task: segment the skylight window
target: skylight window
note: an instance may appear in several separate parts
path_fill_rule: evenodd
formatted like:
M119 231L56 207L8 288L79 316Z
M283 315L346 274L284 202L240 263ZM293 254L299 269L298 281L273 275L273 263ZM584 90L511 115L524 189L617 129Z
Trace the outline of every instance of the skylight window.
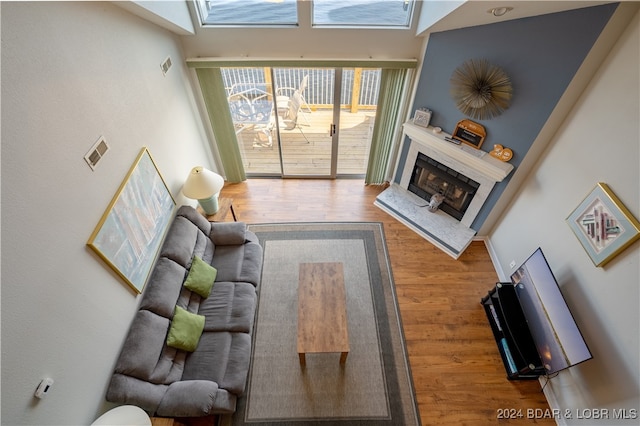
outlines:
M416 0L311 0L311 22L314 27L371 28L406 28L410 27L414 7ZM296 0L195 0L202 24L213 26L298 26L298 5ZM308 7L300 9L308 11Z
M361 27L402 27L409 28L414 5L414 0L313 0L313 26Z
M298 25L296 0L196 0L200 14L201 22L205 25L236 26L289 26Z

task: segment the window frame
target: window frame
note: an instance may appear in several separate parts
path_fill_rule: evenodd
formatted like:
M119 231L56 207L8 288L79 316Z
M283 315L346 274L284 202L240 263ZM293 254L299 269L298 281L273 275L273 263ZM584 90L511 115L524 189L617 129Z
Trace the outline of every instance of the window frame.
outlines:
M352 29L375 30L408 30L412 28L415 17L418 0L404 0L409 7L407 19L404 24L346 23L339 22L333 23L328 22L314 23L315 17L314 12L316 5L314 0L309 0L310 6L308 9L304 8L301 10L309 10L309 17L300 17L301 9L299 6L299 1L294 0L296 18L294 22L242 22L242 19L235 22L215 22L207 21L209 14L209 10L206 5L210 1L216 0L192 0L193 7L196 9L196 13L199 23L202 28L300 28L302 22L305 27L308 22L311 29Z
M217 23L207 22L208 15L208 10L206 6L207 0L193 0L193 3L196 10L199 21L201 27L206 28L294 28L299 27L300 20L299 15L298 2L295 0L293 2L295 6L295 13L296 17L295 22L277 22L273 23L265 22L258 22L254 23L248 22L223 22Z
M361 24L355 23L315 23L315 15L314 11L316 6L315 1L311 0L311 24L312 28L325 29L352 29L385 30L383 29L396 30L409 29L412 27L417 0L403 0L409 7L407 19L404 24L381 24L365 23Z

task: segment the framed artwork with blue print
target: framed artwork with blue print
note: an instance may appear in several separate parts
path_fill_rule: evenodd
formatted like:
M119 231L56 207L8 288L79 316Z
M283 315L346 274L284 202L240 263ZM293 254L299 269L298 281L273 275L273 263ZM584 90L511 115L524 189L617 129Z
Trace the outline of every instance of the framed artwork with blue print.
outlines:
M142 292L169 224L173 216L176 204L169 190L147 148L145 146L139 154L89 239L87 243L137 294Z
M599 182L596 186L576 208L566 220L568 224L596 266L602 267L629 246L640 237L640 223L613 192L606 183Z

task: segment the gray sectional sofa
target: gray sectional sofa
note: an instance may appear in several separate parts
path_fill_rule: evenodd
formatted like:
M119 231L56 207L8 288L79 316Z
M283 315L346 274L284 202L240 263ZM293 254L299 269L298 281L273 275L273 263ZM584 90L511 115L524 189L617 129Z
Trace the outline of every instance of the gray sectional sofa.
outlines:
M255 235L241 222L210 223L192 207L182 206L178 211L166 237L141 299L140 305L125 341L107 392L107 400L118 403L137 405L152 415L164 417L194 417L235 411L237 398L243 393L249 368L251 349L251 336L262 264L262 249ZM195 350L191 352L167 346L167 336L177 306L204 317L204 326ZM218 270L210 295L205 298L183 286L195 255Z

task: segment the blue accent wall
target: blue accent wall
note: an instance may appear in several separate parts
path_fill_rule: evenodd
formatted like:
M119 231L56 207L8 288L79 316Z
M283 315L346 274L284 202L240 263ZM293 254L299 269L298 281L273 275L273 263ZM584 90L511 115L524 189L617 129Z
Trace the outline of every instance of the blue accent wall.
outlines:
M513 86L513 95L511 105L502 115L489 120L472 120L483 125L488 132L482 148L489 152L495 143L513 149L514 156L510 163L518 167L595 42L617 7L616 3L486 25L433 33L430 36L414 102L415 109L426 107L433 111L431 125L440 127L448 133L452 133L459 121L468 118L457 109L449 93L449 79L456 68L469 59L480 58L487 59L491 64L499 66L509 75ZM490 196L472 225L478 231L507 185L514 171L510 176L495 186ZM401 161L406 158L409 142L407 138L400 153ZM397 174L394 180L398 184L401 175Z

